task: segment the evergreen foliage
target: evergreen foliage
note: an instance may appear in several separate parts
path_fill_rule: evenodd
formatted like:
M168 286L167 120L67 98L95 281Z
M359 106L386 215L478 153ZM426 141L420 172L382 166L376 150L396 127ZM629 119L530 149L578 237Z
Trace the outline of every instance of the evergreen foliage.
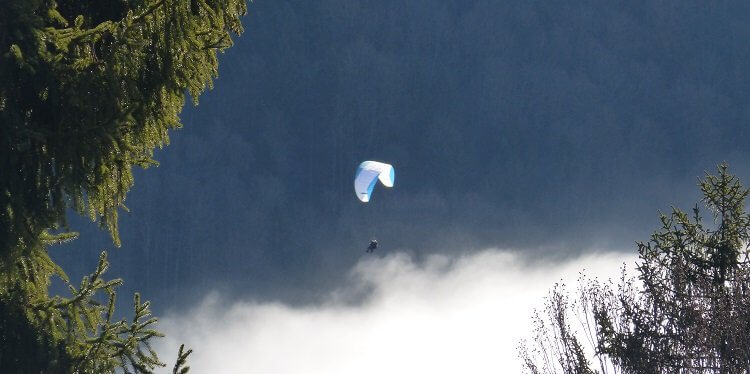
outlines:
M153 150L168 143L168 130L180 126L178 115L188 93L195 102L217 74L217 51L231 46L230 33L241 33L240 17L246 10L244 0L180 0L96 1L9 0L0 14L0 85L0 140L5 151L0 156L0 254L29 249L45 229L64 227L66 209L71 207L107 228L118 245L117 215L133 182L132 167L154 165Z
M555 288L547 301L546 314L534 317L537 328L533 346L523 345L521 351L526 371L532 373L572 372L579 373L609 372L620 373L749 373L750 367L750 217L745 210L745 200L750 191L728 172L727 164L721 164L716 175L707 175L699 184L705 205L712 214L713 224L705 224L697 204L690 215L674 207L669 215L660 215L661 226L648 241L639 243L638 278L626 278L624 270L620 285L582 279L579 290L579 299L572 303L568 302L563 288ZM569 317L571 311L581 321L584 340L572 333ZM598 370L593 369L584 350L575 350L588 340L598 363Z
M186 361L188 356L192 353L192 349L184 350L184 344L180 346L178 353L178 358L174 366L173 370L173 374L186 374L189 370L189 366L186 366Z
M120 279L105 281L102 276L109 266L104 251L95 272L83 279L79 288L69 285L71 296L67 298L56 296L52 298L33 293L23 292L21 286L12 288L10 297L0 298L0 314L3 318L0 333L2 352L0 356L0 367L4 372L13 373L40 372L107 373L119 368L131 373L150 373L156 366L163 366L148 343L149 338L163 335L150 328L157 320L150 316L149 302L141 302L138 293L134 297L133 318L131 322L124 320L114 321L115 287L122 283ZM101 293L107 294L105 302L101 302Z
M73 0L5 0L0 13L0 197L0 373L60 372L75 373L105 373L109 372L148 373L161 364L148 340L161 335L151 328L157 319L150 317L149 304L135 295L132 321L114 321L115 289L122 280L105 281L103 275L109 265L104 252L95 271L74 288L62 269L49 258L48 246L77 238L77 233L67 232L65 216L70 208L91 218L109 231L115 244L119 246L117 219L133 181L132 167L156 165L152 157L154 149L168 144L168 130L180 127L179 115L188 94L196 105L199 95L210 86L218 71L217 53L232 45L231 34L242 33L240 18L246 11L245 0L106 0L93 2ZM48 289L52 276L60 276L70 287L71 297L49 296ZM186 373L185 360L191 352L180 350L174 372Z

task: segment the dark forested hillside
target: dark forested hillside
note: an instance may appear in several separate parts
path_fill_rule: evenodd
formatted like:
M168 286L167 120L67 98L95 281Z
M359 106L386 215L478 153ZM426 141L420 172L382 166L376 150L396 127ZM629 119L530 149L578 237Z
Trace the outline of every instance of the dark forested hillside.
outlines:
M157 154L161 169L137 174L138 183L126 203L133 213L120 217L123 249L112 253L113 272L129 280L126 285L166 302L183 298L185 290L218 287L261 297L310 292L310 284L329 285L345 276L338 269L359 259L371 236L377 236L384 250L406 249L418 254L491 246L534 248L566 243L574 251L597 245L626 248L656 223L641 221L667 202L695 201L695 178L725 159L741 178L748 173L750 102L750 21L750 5L746 2L658 1L461 1L325 0L316 1L256 0L250 7L247 36L221 58L222 73L213 90L202 97L199 109L187 109L182 117L185 127L174 134L169 151ZM358 163L366 158L391 162L396 168L396 188L377 190L366 209L354 196L351 179ZM86 232L80 240L53 253L72 274L92 267L80 262L80 253L110 247L107 236ZM179 281L179 289L161 287Z

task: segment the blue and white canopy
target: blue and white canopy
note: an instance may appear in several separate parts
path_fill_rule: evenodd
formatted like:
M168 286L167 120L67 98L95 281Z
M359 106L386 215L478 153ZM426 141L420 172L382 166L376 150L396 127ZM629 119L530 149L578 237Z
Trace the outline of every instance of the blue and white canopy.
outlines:
M370 198L375 185L378 179L385 187L393 187L395 179L395 174L393 166L389 164L373 161L363 161L357 169L354 180L354 185L357 196L362 202L368 202Z

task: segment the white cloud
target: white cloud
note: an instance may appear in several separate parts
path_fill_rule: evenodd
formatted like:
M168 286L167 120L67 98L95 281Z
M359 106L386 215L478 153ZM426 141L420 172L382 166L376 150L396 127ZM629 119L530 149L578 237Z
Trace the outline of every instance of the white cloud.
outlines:
M168 314L159 320L159 329L168 335L155 346L164 360L172 361L180 342L195 350L189 361L193 373L305 374L432 373L506 373L521 372L516 349L519 340L531 335L530 316L533 308L540 308L549 289L561 279L572 287L583 268L590 277L617 278L623 262L632 264L636 256L613 253L588 255L565 263L533 263L507 251L488 250L475 254L458 257L434 256L419 264L404 254L393 254L383 258L367 257L352 270L351 281L315 306L295 307L279 303L257 303L223 299L217 294L208 295L202 304L183 314ZM361 301L356 304L341 302L351 296L360 294L367 289Z

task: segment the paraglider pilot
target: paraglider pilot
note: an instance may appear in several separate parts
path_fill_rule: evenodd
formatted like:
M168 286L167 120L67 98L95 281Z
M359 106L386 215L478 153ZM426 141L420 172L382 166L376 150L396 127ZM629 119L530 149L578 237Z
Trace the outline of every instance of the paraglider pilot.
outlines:
M371 253L377 248L378 244L377 240L373 239L370 243L366 250L367 253Z

